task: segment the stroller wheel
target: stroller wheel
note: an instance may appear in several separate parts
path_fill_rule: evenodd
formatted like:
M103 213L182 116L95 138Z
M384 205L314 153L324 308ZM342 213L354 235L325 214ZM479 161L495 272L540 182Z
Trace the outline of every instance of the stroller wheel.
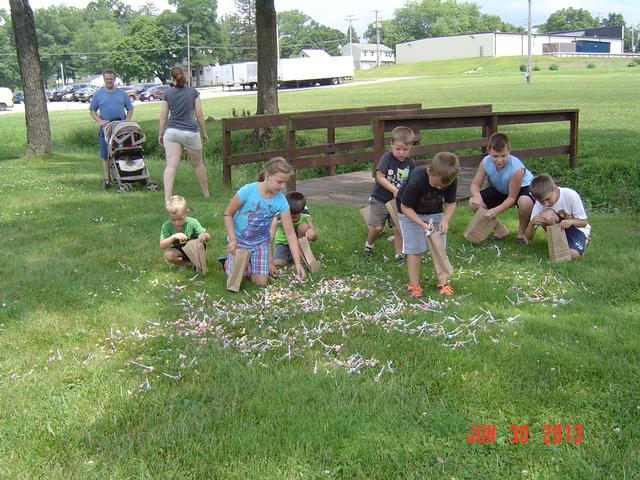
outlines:
M159 190L160 186L161 185L157 182L153 181L150 181L146 183L146 187L147 191L155 191Z
M126 183L119 183L118 185L117 183L116 189L117 193L127 193L131 191L132 190L132 186L130 184Z

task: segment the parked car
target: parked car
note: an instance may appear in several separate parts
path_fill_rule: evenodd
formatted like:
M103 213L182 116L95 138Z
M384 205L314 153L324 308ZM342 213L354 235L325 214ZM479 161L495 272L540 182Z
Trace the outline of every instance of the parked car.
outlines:
M132 86L121 86L117 89L124 91L132 102L138 99L138 90L136 87Z
M9 108L13 108L13 94L10 88L0 87L0 111L4 111Z
M62 95L61 99L64 101L74 101L74 96L75 92L83 88L85 88L90 85L86 84L79 84L71 85L71 87L67 92Z
M15 104L19 104L23 103L24 99L24 94L22 91L18 91L13 94L13 103Z
M91 102L92 99L96 91L97 92L100 88L100 87L91 85L81 90L83 92L78 94L79 101L84 102L82 103Z
M165 92L171 87L168 85L158 85L150 87L143 91L139 95L139 99L142 101L149 101L160 100L164 99Z
M55 90L53 94L53 101L62 101L62 97L70 91L72 90L73 86L74 85L65 85Z

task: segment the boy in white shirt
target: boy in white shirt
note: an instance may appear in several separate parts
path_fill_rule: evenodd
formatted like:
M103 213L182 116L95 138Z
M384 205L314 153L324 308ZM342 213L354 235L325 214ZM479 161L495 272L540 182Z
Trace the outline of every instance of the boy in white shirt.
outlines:
M534 237L536 228L541 225L545 230L547 225L559 224L566 235L572 260L578 258L585 252L591 231L591 227L587 221L587 216L581 198L577 192L569 188L557 187L550 175L539 175L532 180L530 186L530 193L536 201L532 211L530 221L525 231L526 238L530 240Z

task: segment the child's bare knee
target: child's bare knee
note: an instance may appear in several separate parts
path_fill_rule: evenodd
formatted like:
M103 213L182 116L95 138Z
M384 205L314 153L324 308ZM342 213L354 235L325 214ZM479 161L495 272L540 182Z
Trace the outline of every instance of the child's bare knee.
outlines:
M165 260L172 263L176 263L182 260L181 256L176 252L172 250L165 250L164 255Z
M252 275L251 278L251 282L255 285L259 286L263 286L267 285L268 281L268 276L264 275Z
M384 228L384 226L369 226L370 231L375 232L373 233L379 234L383 232Z

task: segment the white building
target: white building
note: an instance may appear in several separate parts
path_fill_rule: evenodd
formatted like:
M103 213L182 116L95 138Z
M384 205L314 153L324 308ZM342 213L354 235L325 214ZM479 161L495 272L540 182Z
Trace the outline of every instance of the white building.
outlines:
M348 43L341 47L341 55L346 56L352 55L354 62L354 69L366 70L378 65L378 55L379 57L379 66L387 66L395 63L395 55L392 49L382 44Z
M528 55L528 39L526 33L489 32L485 33L468 34L445 37L437 37L418 40L396 45L397 63L402 64L433 60L478 57L513 56ZM532 55L539 55L560 52L577 52L619 54L623 53L623 39L592 36L587 36L582 32L569 32L550 34L532 34Z

